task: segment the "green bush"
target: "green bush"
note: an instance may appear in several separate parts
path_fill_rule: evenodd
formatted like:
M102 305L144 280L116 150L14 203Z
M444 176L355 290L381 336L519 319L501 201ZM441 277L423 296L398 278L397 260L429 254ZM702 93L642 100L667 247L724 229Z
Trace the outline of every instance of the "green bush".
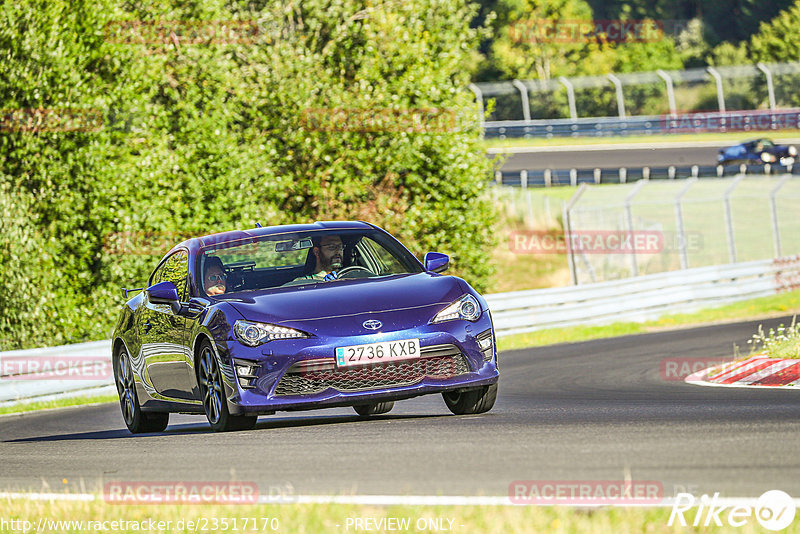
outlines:
M0 284L0 345L4 349L108 338L122 301L118 287L140 285L170 242L157 236L192 235L253 226L335 219L364 219L388 229L420 254L432 249L452 254L454 270L479 289L487 288L494 213L484 194L490 163L482 152L467 68L480 31L468 28L475 9L455 1L427 0L378 4L349 0L307 0L297 5L250 1L161 2L26 0L0 7L0 110L69 110L103 115L103 127L52 131L52 119L39 127L11 127L7 111L0 129L0 159L3 211L12 213L3 223L0 259L5 278ZM183 30L201 21L257 21L258 33L236 42L195 39ZM335 110L354 110L363 116L367 110L393 126L387 129L336 122ZM123 253L109 245L117 235L152 236L147 254ZM112 32L124 21L143 21L136 29L150 41L134 45ZM178 28L174 37L159 40L153 30L158 22ZM445 119L439 123L410 125L409 110L418 110L416 117Z

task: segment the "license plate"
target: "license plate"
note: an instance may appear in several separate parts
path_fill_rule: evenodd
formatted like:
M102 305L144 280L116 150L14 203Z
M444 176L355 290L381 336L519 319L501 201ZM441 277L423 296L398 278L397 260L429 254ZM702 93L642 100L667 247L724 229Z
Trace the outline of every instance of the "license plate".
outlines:
M418 358L420 354L419 338L402 340L388 341L335 348L336 360L337 367L347 367Z

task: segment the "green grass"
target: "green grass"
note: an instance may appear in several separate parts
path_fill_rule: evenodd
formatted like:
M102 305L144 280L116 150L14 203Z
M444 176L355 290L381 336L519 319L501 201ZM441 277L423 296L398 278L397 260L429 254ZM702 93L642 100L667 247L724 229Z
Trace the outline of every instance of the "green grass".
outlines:
M443 532L434 528L415 528L420 520L439 519L446 527L452 520L452 533L504 534L527 533L591 533L596 534L726 532L745 534L762 531L752 516L743 527L683 527L677 522L667 527L671 508L611 508L577 509L569 507L536 506L367 506L332 504L303 504L226 506L216 505L129 505L107 504L100 500L84 502L15 500L0 500L0 518L6 520L24 520L32 522L35 527L39 519L85 521L153 521L154 529L144 529L150 532L196 532L187 523L200 521L198 532L223 532L220 527L211 530L214 520L228 519L229 532L263 532L318 533L366 532L354 527L356 519L409 518L411 528L395 532ZM88 532L85 523L83 530L63 527L59 529L49 528L45 532ZM263 528L266 519L277 518L278 529ZM692 508L684 516L690 526L697 508ZM785 532L798 532L800 523L796 520ZM135 528L114 530L120 532L136 532ZM385 529L371 529L370 532L393 532ZM248 518L248 528L242 529L244 518ZM238 522L236 531L232 530L234 517ZM727 512L719 516L725 525ZM184 528L175 528L182 519ZM0 532L12 532L1 527ZM252 528L256 519L258 527Z
M498 350L502 351L549 345L559 343L568 343L626 335L641 334L666 329L740 320L751 320L773 316L788 315L800 311L800 290L749 300L691 313L671 314L656 320L638 323L633 322L615 323L603 326L592 326L549 329L498 338Z
M687 143L699 141L713 141L737 143L749 138L765 137L777 140L784 138L800 137L800 130L775 130L742 132L681 134L629 136L625 137L558 137L549 139L539 138L532 139L528 138L486 139L485 144L486 148L493 148L539 146L574 146L600 144L657 143Z
M761 324L757 331L748 342L751 347L751 353L763 353L773 358L792 359L800 359L800 324L797 323L797 316L795 315L790 325L781 324L776 328L771 328L766 332Z
M111 394L109 395L97 395L85 397L74 397L41 402L28 402L5 406L0 407L0 415L19 413L23 413L47 409L62 408L73 406L102 403L118 402L118 396Z

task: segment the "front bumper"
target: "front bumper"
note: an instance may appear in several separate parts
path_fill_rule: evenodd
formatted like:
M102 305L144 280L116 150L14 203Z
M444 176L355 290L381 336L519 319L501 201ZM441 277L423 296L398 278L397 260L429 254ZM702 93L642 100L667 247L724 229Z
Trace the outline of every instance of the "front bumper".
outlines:
M475 323L459 320L397 331L338 337L313 337L308 339L272 341L254 348L244 346L230 338L220 352L229 410L233 414L267 414L285 410L303 410L397 400L421 395L494 384L499 379L495 340L489 313L485 311ZM358 367L336 368L334 354L337 347L410 338L420 339L420 358ZM492 339L491 349L481 350L477 339L488 334ZM251 364L249 375L237 376L237 364Z

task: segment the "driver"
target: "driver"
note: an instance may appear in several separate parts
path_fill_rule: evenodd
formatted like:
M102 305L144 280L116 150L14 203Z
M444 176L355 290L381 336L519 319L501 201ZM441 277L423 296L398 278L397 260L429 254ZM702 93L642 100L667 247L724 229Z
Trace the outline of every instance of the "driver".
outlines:
M312 252L316 258L316 265L313 274L298 277L297 280L309 279L318 280L323 280L334 271L342 268L343 262L343 243L340 236L336 235L327 235L320 238L313 238L313 245Z
M223 268L223 264L220 258L215 256L208 256L205 261L203 280L203 285L206 295L211 296L224 294L227 289L227 278Z

